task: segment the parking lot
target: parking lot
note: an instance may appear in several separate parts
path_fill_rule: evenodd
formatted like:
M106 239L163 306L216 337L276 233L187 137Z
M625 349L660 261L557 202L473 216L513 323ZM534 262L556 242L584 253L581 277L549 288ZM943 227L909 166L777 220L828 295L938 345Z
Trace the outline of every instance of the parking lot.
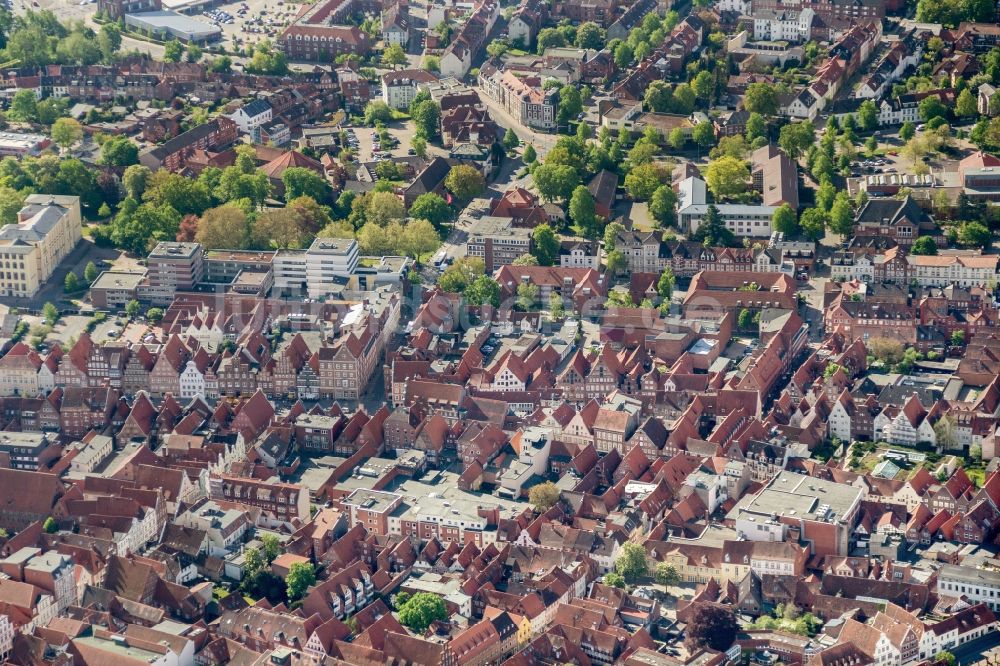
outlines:
M280 33L292 20L302 5L287 3L282 0L242 0L238 2L219 4L203 13L199 18L217 25L223 30L222 46L228 50L250 49L259 42L265 40L274 41Z

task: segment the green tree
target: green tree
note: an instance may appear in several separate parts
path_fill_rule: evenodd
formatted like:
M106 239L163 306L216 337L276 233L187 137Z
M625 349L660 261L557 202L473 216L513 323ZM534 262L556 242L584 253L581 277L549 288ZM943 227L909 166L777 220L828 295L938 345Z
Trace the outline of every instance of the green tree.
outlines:
M653 81L646 90L644 98L644 102L648 110L659 113L667 112L670 108L672 103L673 90L665 81Z
M194 43L189 43L186 48L186 61L190 63L197 63L202 59L204 51L201 47Z
M657 564L655 571L655 579L658 584L669 586L679 585L682 581L681 577L675 567L665 562L661 562Z
M93 261L89 261L86 265L84 271L84 278L88 284L92 283L96 280L99 275L99 272L97 267Z
M942 663L948 666L955 666L957 662L955 656L951 652L945 651L939 651L935 656L934 661L938 663Z
M787 203L777 208L772 216L772 228L776 231L792 236L798 234L798 224L795 212Z
M427 220L438 227L452 217L452 209L444 199L435 193L424 193L416 198L410 208L409 215L415 218Z
M808 121L789 123L781 128L779 136L779 144L791 159L795 160L811 146L814 142L814 128L812 123Z
M259 549L251 545L244 552L244 571L245 575L252 578L263 569L264 565L263 558Z
M560 492L558 486L549 480L535 485L530 488L528 498L537 513L543 513L556 504L560 498Z
M540 265L546 266L550 266L555 263L559 256L560 243L553 230L548 224L540 224L532 231L533 251L538 260Z
M563 47L568 45L564 34L555 28L543 28L538 34L536 39L537 49L537 54L543 55L546 49L551 48Z
M626 582L633 583L648 574L648 567L645 548L640 544L633 542L627 542L622 547L619 555L614 565L614 570L624 578Z
M442 598L436 594L424 592L419 592L412 595L399 609L399 621L405 626L419 635L426 631L429 626L435 621L445 621L448 617L448 611Z
M587 186L579 185L573 190L568 207L570 217L579 233L588 238L595 238L598 232L598 223L599 219L596 213L596 205L593 197Z
M510 152L516 149L520 145L520 141L516 133L512 130L508 129L504 135L502 144L507 151Z
M173 39L165 43L163 59L166 62L180 62L184 52L184 47L178 40Z
M573 85L567 85L560 88L557 115L557 123L560 125L566 125L572 120L576 118L583 109L583 103L579 88Z
M24 89L20 89L12 98L8 114L11 119L15 120L28 122L36 120L37 116L37 98L34 90Z
M605 43L605 31L596 23L588 21L580 25L577 30L575 43L578 48L599 50L603 48Z
M945 118L947 114L947 108L937 96L932 95L922 99L918 106L918 112L921 118L926 122L937 117Z
M42 313L45 324L51 327L55 325L59 320L60 314L55 305L50 302L46 302L43 307Z
M380 100L373 100L366 104L363 114L365 124L374 127L377 123L386 124L392 120L392 111L386 103Z
M744 308L739 311L737 322L740 329L747 330L751 329L753 325L753 314L748 308Z
M729 156L723 156L710 162L705 172L706 183L713 194L720 199L731 197L746 191L747 186L750 179L750 173L746 162Z
M992 240L991 232L988 227L978 222L963 222L959 229L959 242L963 245L970 247L981 247L985 248L989 246Z
M138 146L124 135L116 135L107 139L101 147L101 163L109 166L124 167L137 164L139 151Z
M675 211L677 199L676 194L669 185L660 185L653 193L648 205L650 215L662 226L672 226L676 224L676 213Z
M64 282L64 291L71 294L74 293L80 289L80 282L78 277L75 272L71 271L67 273Z
M569 165L553 164L544 164L534 167L531 173L533 182L540 195L546 200L551 201L558 199L569 199L579 184L579 177L576 170ZM572 209L570 215L572 219Z
M830 232L841 234L845 239L852 233L854 222L854 215L852 203L849 196L845 190L841 190L836 195L830 211L829 224Z
M702 122L694 126L692 133L692 137L695 142L700 148L704 149L713 145L715 141L714 127L711 122Z
M499 307L500 301L500 287L498 283L489 276L483 275L478 275L465 290L464 294L468 303L475 306L488 305L495 307Z
M428 220L418 219L412 219L403 227L401 235L396 240L395 250L397 254L418 259L422 256L428 255L438 249L441 244L441 239L433 225Z
M485 180L482 173L477 169L471 166L462 164L452 168L445 179L445 187L460 200L468 200L482 193L485 188Z
M289 202L302 196L307 196L320 203L329 201L332 196L332 190L327 180L321 175L311 169L304 167L290 167L283 172L281 179L285 189L285 201Z
M471 257L463 257L447 268L438 279L438 286L444 291L450 293L461 293L479 276L483 276L485 272L485 265L482 259Z
M656 164L643 164L634 168L626 175L624 183L625 190L633 200L640 201L650 199L662 183L662 171Z
M111 63L119 50L122 42L121 31L117 23L108 23L102 24L97 36L97 45L102 55L102 59L107 63Z
M800 227L805 235L810 239L815 241L821 239L824 235L827 222L826 214L820 208L811 208L804 211L800 217Z
M778 101L777 90L773 85L766 83L752 83L747 86L744 96L744 108L751 113L758 113L764 116L772 116L777 114L778 108Z
M500 58L510 50L510 44L506 39L495 39L488 44L486 48L487 55L491 58Z
M60 118L55 121L51 128L51 135L54 142L62 149L68 149L80 141L83 136L82 128L79 122L72 118Z
M755 112L750 114L746 124L746 132L745 137L747 141L752 143L756 138L767 138L768 134L767 124L762 115Z
M938 247L933 237L929 236L921 236L916 239L911 247L910 254L917 255L938 255Z
M246 213L235 205L230 204L206 210L199 223L195 239L207 249L248 249L251 245L250 229Z
M45 519L43 525L43 529L46 533L51 534L58 532L59 528L57 522L50 516Z
M953 331L950 337L950 341L951 345L956 346L960 346L964 345L965 341L965 334L963 330L957 329Z
M526 164L530 164L534 163L537 158L536 151L532 145L528 144L523 151L522 156L522 161Z
M23 206L27 193L16 190L11 187L0 184L0 221L0 225L12 224L16 222L18 212ZM0 183L4 181L0 176Z
M425 138L418 135L414 135L410 142L411 147L416 155L422 158L426 159L427 155L427 143Z
M904 122L899 131L899 136L901 141L906 142L910 141L914 137L915 133L915 124L909 121Z
M151 172L149 168L142 165L134 164L125 169L122 178L122 184L125 190L126 196L137 201L141 199L146 188Z
M965 88L960 92L956 101L955 112L957 116L964 117L970 117L978 115L977 101L975 97L972 93L969 88Z
M665 300L669 300L671 296L676 280L673 271L667 266L661 274L657 284L657 291L660 297Z
M271 41L265 40L258 43L255 47L251 59L244 64L244 71L250 74L272 75L279 76L289 72L286 56L281 50L277 49Z
M438 133L441 112L438 103L430 99L426 99L412 106L410 111L418 134L427 139L433 139Z
M163 319L164 313L163 309L156 307L152 307L148 309L147 308L146 317L149 322L153 324L157 324Z
M138 301L133 299L127 302L124 309L127 316L131 319L135 319L139 314L141 310L141 305Z
M305 594L310 586L314 585L316 581L315 571L314 567L311 563L303 562L295 562L290 566L286 576L287 594L289 601L295 601L302 598Z
M516 304L519 309L523 311L531 311L537 304L540 291L539 286L531 282L523 282L518 285L516 292Z
M561 320L565 315L565 305L562 296L556 292L552 292L550 295L550 303L549 308L551 316L553 320Z
M678 151L682 150L687 141L687 136L681 127L675 127L670 133L668 139L669 144L674 150Z
M706 106L710 105L715 93L715 78L711 72L702 70L694 78L692 84L698 99L702 100Z
M621 574L612 571L606 574L603 578L603 584L612 587L623 589L627 588L625 579Z
M635 59L634 51L630 45L625 42L620 42L615 48L613 52L613 56L616 66L620 69L626 69Z
M406 215L406 211L403 207L403 203L393 192L370 192L365 198L359 200L364 209L366 221L374 223L384 227L393 220L401 220Z
M277 536L270 534L263 534L260 538L263 548L263 554L267 567L281 554L282 546Z
M690 236L691 240L710 247L732 247L735 243L735 237L732 231L726 227L716 206L709 204L704 217L701 222Z
M874 131L878 126L878 109L873 100L867 98L860 106L858 110L858 119L863 130L868 131Z
M384 49L382 57L382 62L386 67L393 68L398 65L405 65L408 61L407 56L401 45L393 44Z
M627 266L627 261L622 250L615 249L607 253L606 262L606 266L607 272L611 275L616 275L623 271Z

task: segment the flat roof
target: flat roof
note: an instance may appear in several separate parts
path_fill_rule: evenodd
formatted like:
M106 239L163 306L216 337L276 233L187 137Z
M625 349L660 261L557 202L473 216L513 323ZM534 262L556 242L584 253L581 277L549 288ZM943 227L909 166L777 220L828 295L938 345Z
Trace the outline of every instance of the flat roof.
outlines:
M134 25L145 26L154 29L163 29L171 31L176 34L181 33L196 39L222 34L221 27L200 21L186 15L171 11L154 11L148 12L126 14L126 22Z
M947 578L951 580L956 580L968 583L993 586L1000 586L1000 571L974 568L964 566L945 564L940 569L940 579Z
M747 514L766 516L776 515L783 516L794 516L807 520L822 522L838 522L843 520L845 516L860 500L862 493L860 489L853 486L832 482L787 471L781 471L765 488L755 495L744 496L726 517L734 519ZM823 515L818 514L823 509Z
M101 273L91 286L91 289L116 289L135 290L142 282L145 279L146 273L104 271L106 272Z

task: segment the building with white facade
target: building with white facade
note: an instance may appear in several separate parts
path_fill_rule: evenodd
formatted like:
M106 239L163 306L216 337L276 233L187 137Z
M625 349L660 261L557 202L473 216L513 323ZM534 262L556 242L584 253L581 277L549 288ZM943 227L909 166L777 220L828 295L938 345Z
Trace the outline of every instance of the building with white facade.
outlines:
M422 89L428 89L430 84L437 81L437 77L425 70L413 69L408 70L390 71L383 75L381 79L382 89L382 100L392 109L407 109L417 94Z
M738 236L770 238L771 234L771 220L776 206L733 204L718 204L714 206L728 229ZM692 176L685 179L678 185L678 220L680 227L688 233L694 233L703 221L711 204L707 204L707 188L704 180Z
M815 13L812 9L807 8L800 11L788 10L783 11L767 10L758 11L753 14L754 30L754 36L756 40L800 42L809 40Z
M244 105L228 116L232 120L236 123L241 132L249 134L252 136L264 125L270 122L273 118L273 110L270 104L266 100L260 99L256 99Z
M0 296L30 297L36 294L52 274L61 261L73 250L82 237L81 214L79 197L42 194L28 196L23 207L18 213L17 222L0 227Z
M359 254L357 242L350 239L317 238L308 250L284 250L277 253L273 261L274 279L274 288L281 292L307 292L310 298L320 298L345 287L358 266Z
M994 610L1000 610L1000 571L974 568L965 566L946 564L940 568L937 584L938 595L956 597L963 596L968 598L971 603L984 603Z

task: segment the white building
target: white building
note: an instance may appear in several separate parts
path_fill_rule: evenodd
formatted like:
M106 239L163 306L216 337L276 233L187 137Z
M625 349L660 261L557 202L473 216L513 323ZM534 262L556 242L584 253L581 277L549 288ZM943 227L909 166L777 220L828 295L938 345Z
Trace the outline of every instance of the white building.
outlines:
M436 82L437 78L431 73L423 70L411 69L410 70L390 71L383 75L381 80L382 86L382 99L391 109L407 109L420 90L428 90L430 84Z
M770 238L771 234L771 219L777 207L772 206L733 204L719 204L714 206L728 229L738 236ZM678 185L678 220L680 227L690 233L694 233L703 221L710 206L707 202L707 188L704 180L691 176L685 179Z
M239 548L250 525L249 521L245 513L236 509L223 509L214 500L204 499L176 518L176 523L189 528L199 529L207 533L209 556L225 557Z
M957 285L966 287L984 285L996 279L999 257L994 255L916 255L907 255L906 260L910 267L912 277L920 286L940 286Z
M200 395L205 396L205 376L193 359L188 361L179 378L180 386L180 397L183 399L190 399Z
M236 123L241 132L253 135L260 127L270 122L273 117L273 111L271 106L266 100L260 99L256 99L244 105L228 116L231 119Z
M73 250L82 237L81 213L79 197L36 194L28 197L23 208L18 213L17 222L0 227L0 296L30 297L36 294L52 274L61 261Z
M357 241L350 239L316 238L306 253L306 278L310 297L315 298L326 295L339 287L339 279L348 278L354 273L359 261L359 253Z
M5 659L11 652L15 631L9 616L5 614L0 615L0 658Z
M754 36L756 40L799 42L808 41L811 33L811 27L816 13L811 9L807 8L800 11L786 11L762 10L753 14L754 28Z
M938 578L937 589L939 595L952 597L965 596L973 603L985 603L992 609L996 611L1000 610L1000 571L981 569L964 566L945 564L940 569Z

